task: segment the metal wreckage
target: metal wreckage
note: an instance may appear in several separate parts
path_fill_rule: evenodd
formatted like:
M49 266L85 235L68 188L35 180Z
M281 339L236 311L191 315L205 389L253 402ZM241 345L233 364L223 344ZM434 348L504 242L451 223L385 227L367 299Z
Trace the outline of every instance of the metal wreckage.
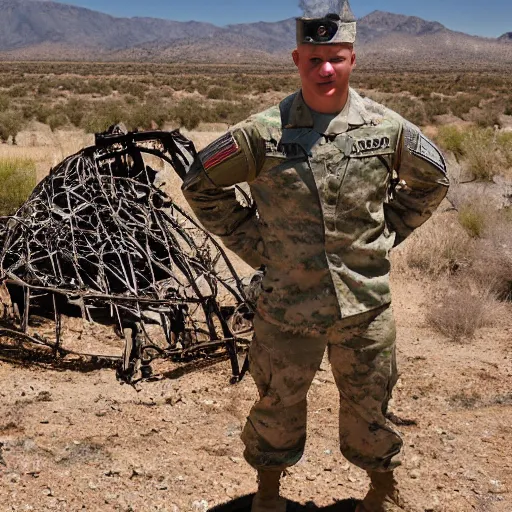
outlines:
M92 359L117 364L119 378L134 383L151 375L151 362L158 358L186 361L222 356L230 358L234 382L243 376L242 355L252 336L252 308L243 283L223 249L199 224L155 183L157 172L145 161L164 160L183 179L196 153L192 142L176 131L127 133L119 127L113 127L107 132L96 135L95 145L70 156L54 168L13 216L4 218L0 225L0 278L7 303L0 326L0 352L30 348L59 360L67 357ZM63 315L82 318L86 322L113 325L118 336L124 340L124 353L110 356L66 348L62 333ZM38 328L42 318L53 325L52 336L43 336Z

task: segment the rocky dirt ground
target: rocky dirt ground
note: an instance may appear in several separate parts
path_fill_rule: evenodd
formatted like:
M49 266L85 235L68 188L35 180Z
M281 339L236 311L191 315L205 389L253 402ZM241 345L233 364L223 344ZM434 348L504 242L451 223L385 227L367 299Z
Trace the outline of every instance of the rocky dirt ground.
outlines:
M0 359L0 511L78 511L167 512L215 510L219 512L249 511L251 499L256 489L255 472L242 460L243 447L238 435L257 392L250 376L237 385L229 385L230 369L227 360L183 371L171 365L162 368L165 378L133 387L117 383L114 369L82 367L81 371L39 363ZM405 462L398 475L409 512L508 512L512 510L512 317L510 308L498 327L479 330L475 339L455 344L435 333L425 324L425 292L431 284L406 275L393 275L393 286L401 376L396 389L391 409L396 416L415 424L399 427L405 438ZM351 512L369 485L365 473L346 462L337 449L337 392L327 360L310 388L308 442L304 458L284 477L283 493L289 501L289 511L317 510ZM90 340L86 331L83 342L92 346L103 340ZM112 336L103 339L111 349L117 343Z
M256 490L255 475L242 459L241 427L257 392L250 376L237 385L229 385L230 369L227 360L184 374L169 367L164 379L132 387L118 383L113 369L59 370L50 366L0 361L0 438L2 459L0 463L0 511L17 511L187 511L202 512L211 508L224 512L249 510L251 495ZM399 329L398 342L401 373L391 409L401 419L414 420L416 425L399 427L406 439L405 465L397 472L411 511L512 511L512 363L511 359L512 317L504 318L501 328L481 330L475 339L462 344L451 344L424 326L422 298L426 283L394 277L395 308ZM367 486L367 475L344 460L337 450L337 393L327 361L312 385L309 397L309 437L305 456L284 478L283 494L290 500L290 510L319 509L346 512L353 510L353 499L362 498Z

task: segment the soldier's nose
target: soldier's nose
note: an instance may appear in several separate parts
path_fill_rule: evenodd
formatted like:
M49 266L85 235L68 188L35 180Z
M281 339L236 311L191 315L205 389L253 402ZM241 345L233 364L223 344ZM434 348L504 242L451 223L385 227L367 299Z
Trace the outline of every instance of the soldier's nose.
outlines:
M320 76L324 78L327 77L332 76L334 73L334 69L331 63L329 62L324 62L320 68Z

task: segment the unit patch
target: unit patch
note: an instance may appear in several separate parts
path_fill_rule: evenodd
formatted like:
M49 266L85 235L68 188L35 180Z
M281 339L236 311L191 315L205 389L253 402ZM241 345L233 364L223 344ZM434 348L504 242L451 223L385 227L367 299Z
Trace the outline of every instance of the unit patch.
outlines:
M389 137L385 136L381 137L371 138L355 140L352 149L352 155L363 155L363 154L381 150L389 149L391 142Z
M231 132L228 132L203 149L199 154L199 156L205 170L209 169L220 164L228 159L233 155L239 151L239 145Z
M410 125L406 125L404 129L404 137L405 145L411 153L429 162L446 174L446 163L440 151L430 140L423 136L423 134Z

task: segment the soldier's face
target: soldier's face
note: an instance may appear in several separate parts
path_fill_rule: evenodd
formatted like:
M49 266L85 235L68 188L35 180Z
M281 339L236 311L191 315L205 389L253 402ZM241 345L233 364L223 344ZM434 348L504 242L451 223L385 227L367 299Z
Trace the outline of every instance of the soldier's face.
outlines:
M347 98L349 85L349 78L355 64L355 54L351 46L339 44L325 45L303 44L296 49L292 55L301 77L303 96L311 108L320 111L324 111L339 102L343 105Z

